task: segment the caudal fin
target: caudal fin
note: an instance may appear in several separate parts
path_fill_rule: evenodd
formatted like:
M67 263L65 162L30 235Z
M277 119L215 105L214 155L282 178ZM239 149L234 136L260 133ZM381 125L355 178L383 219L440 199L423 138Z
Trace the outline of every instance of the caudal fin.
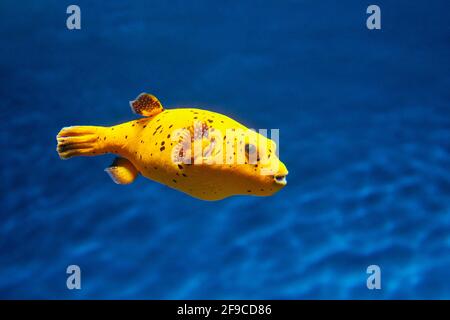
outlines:
M89 156L102 154L100 142L99 132L103 127L91 126L72 126L61 129L57 136L57 151L61 159L68 159L77 156Z

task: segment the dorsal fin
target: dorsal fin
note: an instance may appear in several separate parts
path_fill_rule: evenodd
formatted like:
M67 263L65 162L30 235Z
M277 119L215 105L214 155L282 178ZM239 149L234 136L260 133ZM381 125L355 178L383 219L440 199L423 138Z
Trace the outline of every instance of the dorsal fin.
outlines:
M141 93L134 101L130 101L130 106L133 112L147 117L156 115L164 110L161 104L158 99L154 96L150 94L146 93Z

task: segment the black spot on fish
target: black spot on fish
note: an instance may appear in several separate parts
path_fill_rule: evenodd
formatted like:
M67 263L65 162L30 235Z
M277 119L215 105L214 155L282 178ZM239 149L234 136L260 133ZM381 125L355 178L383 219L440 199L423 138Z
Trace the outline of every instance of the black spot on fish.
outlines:
M214 120L208 119L206 120L210 123L214 122L212 121Z
M148 125L144 125L143 128L146 128L147 126Z
M248 193L252 192L250 191L252 190L247 190Z
M166 141L162 141L161 144L161 146L164 146L165 142Z
M165 149L164 145L163 147L160 148L160 151L164 151Z
M183 168L183 166L179 164L178 163L178 167L181 171Z
M186 177L188 176L184 173L182 173L182 176Z
M173 125L172 123L169 127L169 128L173 127Z
M171 180L175 183L177 183L177 181L175 179Z
M126 134L125 139L127 139L127 135Z
M171 135L169 133L167 136L168 140L169 139Z

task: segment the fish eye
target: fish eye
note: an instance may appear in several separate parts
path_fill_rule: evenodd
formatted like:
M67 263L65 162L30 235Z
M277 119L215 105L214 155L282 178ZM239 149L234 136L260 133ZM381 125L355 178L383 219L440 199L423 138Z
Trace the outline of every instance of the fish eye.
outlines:
M247 143L246 145L245 143L245 151L248 155L250 154L254 154L256 152L256 148L255 145Z

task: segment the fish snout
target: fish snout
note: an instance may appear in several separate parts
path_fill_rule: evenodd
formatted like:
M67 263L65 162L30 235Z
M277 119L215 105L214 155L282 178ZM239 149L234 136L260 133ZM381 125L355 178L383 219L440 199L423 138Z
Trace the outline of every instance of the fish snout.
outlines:
M276 184L279 185L284 186L287 184L287 180L286 178L288 174L288 171L285 165L281 162L279 162L279 169L276 174L273 175L273 179Z
M287 172L282 174L277 174L273 176L274 182L279 185L283 185L283 186L287 184L287 180L286 177L288 174Z

